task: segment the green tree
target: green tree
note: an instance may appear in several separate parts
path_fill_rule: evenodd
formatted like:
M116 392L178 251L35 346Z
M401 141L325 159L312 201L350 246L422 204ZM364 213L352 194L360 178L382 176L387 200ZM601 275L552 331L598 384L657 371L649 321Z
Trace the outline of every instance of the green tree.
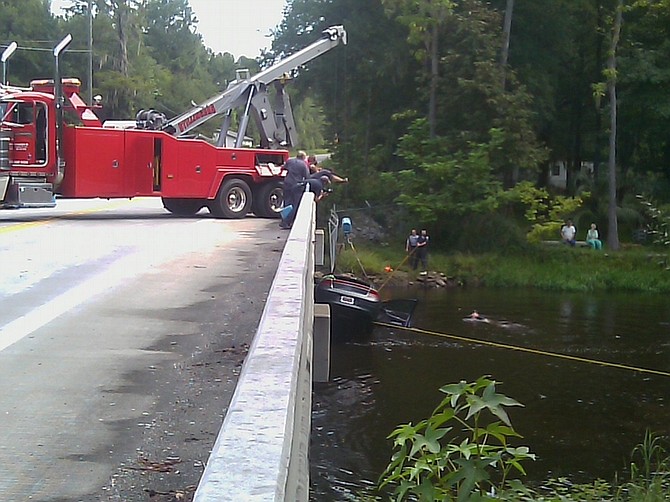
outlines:
M454 4L451 0L381 0L391 13L399 12L399 21L408 26L410 44L421 44L421 48L416 51L416 55L419 60L426 60L429 71L428 112L427 114L430 138L434 138L436 134L437 111L437 97L439 82L439 63L441 32L443 31Z
M609 195L608 218L609 226L607 240L608 247L615 251L619 249L618 222L617 217L617 188L616 165L617 160L616 153L617 131L617 104L616 81L617 64L616 55L620 36L623 17L623 0L617 0L615 16L612 31L610 50L607 65L607 83L610 106L610 131L608 161Z
M602 8L599 0L548 0L544 2L517 2L514 7L514 23L509 61L510 66L533 99L534 118L533 123L536 135L548 148L548 163L543 164L543 174L539 181L546 185L551 164L557 161L566 161L568 170L567 188L569 193L574 194L577 189L578 174L583 161L593 161L597 167L601 144L599 132L600 115L594 106L591 91L591 83L600 76L603 35L599 26ZM505 9L507 0L494 0L492 4L500 9Z
M656 182L651 188L653 197L665 200L670 184L670 143L666 135L668 121L670 117L670 94L666 91L670 83L670 2L652 0L637 1L632 4L635 8L626 12L626 29L622 34L622 39L617 56L617 84L619 99L618 163L623 175L627 175L627 170L635 170L646 178L652 177ZM619 200L633 187L619 182ZM664 178L657 178L654 174L662 174Z
M0 0L0 33L2 33L2 51L13 41L17 42L18 46L17 50L7 63L7 77L11 84L25 86L34 78L53 77L53 57L51 51L58 38L57 22L50 13L48 4L41 0L26 0L19 2L12 0Z
M608 246L615 251L619 249L619 245L617 210L618 205L617 192L617 152L618 110L617 87L617 51L619 44L623 20L624 0L617 0L612 23L612 28L606 68L604 72L605 82L593 85L598 99L606 90L609 101L609 126L608 169L608 193L609 197L608 212L608 222L609 226L607 240Z
M503 141L501 131L491 130L491 143L469 145L467 150L452 153L445 147L449 144L440 137L431 139L428 134L428 127L426 119L419 119L411 126L409 133L400 139L399 154L411 168L392 173L382 173L382 180L397 192L396 201L411 212L419 221L434 225L441 221L443 225L451 218L462 216L469 213L485 213L496 209L501 188L501 183L494 178L491 159Z
M504 89L506 84L506 68L508 63L510 46L511 31L514 7L514 0L506 0L505 12L503 26L503 42L501 52L501 65L503 73L503 79L502 84Z
M380 2L361 2L357 0L294 0L290 5L277 33L269 59L281 57L294 52L310 43L328 26L342 24L347 31L349 43L312 61L298 72L296 80L290 84L294 109L298 109L302 100L309 96L323 109L326 116L323 135L326 142L334 151L333 159L336 168L353 180L345 191L350 199L377 201L386 197L386 192L379 182L379 172L400 167L400 159L394 155L398 139L404 133L408 120L394 120L394 116L409 109L417 109L424 100L416 90L415 77L419 72L418 62L412 57L407 41L407 28L385 14Z

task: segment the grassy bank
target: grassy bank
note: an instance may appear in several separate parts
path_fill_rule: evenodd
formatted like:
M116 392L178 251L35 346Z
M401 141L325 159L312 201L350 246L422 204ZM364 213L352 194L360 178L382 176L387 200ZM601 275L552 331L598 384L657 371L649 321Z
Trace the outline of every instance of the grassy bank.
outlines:
M441 253L432 249L429 258L429 270L442 273L460 283L471 286L508 287L532 287L549 290L580 291L612 290L660 293L670 292L670 253L649 248L633 247L616 252L596 251L586 248L571 248L561 245L549 246L541 245L520 253L510 254L486 254L478 255ZM350 272L360 276L363 269L367 275L377 276L381 280L391 272L384 271L386 267L392 268L394 277L409 281L417 277L417 272L411 270L402 246L380 246L363 242L355 244L355 250L349 248L342 249L338 257L336 271Z

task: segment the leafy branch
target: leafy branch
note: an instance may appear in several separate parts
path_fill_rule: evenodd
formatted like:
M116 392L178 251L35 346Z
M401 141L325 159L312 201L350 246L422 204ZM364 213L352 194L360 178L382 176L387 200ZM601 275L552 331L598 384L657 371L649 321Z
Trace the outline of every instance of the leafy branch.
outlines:
M393 439L395 451L388 466L380 479L379 487L394 486L395 501L417 499L421 501L475 500L503 488L514 472L526 475L522 463L535 457L526 446L512 446L508 440L521 437L513 428L505 408L522 404L496 391L496 382L488 377L481 377L474 382L461 382L443 386L439 391L447 395L435 409L430 417L414 425L410 424L401 425L388 436Z

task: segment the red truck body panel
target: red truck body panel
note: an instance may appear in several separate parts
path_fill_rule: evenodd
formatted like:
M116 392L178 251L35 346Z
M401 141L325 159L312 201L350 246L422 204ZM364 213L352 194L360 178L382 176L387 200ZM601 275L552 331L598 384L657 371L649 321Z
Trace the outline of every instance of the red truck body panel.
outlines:
M180 139L160 131L129 130L82 127L66 127L63 132L65 175L58 191L62 196L73 198L122 198L140 196L160 196L168 198L189 198L212 199L216 196L221 182L225 176L233 175L247 179L251 185L263 182L264 178L256 167L262 158L273 158L276 164L282 164L288 157L288 152L280 150L237 149L219 148L201 139Z

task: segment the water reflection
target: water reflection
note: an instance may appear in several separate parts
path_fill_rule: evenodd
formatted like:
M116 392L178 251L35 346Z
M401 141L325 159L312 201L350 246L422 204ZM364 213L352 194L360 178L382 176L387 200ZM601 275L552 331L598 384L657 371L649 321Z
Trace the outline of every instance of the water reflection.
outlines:
M315 386L311 457L312 501L355 500L355 491L374 484L390 457L391 445L385 438L399 423L415 422L427 416L441 398L437 388L447 383L490 375L500 382L499 391L521 401L526 407L510 410L511 420L539 460L527 466L531 479L568 475L578 481L598 476L608 479L628 464L628 454L643 437L646 427L661 434L670 434L670 410L667 405L670 378L462 342L432 336L378 328L368 341L336 345L332 354L332 382ZM533 291L451 290L422 290L411 293L420 299L415 326L429 330L640 367L670 371L670 300L660 295L588 294L562 294ZM475 309L494 322L484 323L462 321Z

